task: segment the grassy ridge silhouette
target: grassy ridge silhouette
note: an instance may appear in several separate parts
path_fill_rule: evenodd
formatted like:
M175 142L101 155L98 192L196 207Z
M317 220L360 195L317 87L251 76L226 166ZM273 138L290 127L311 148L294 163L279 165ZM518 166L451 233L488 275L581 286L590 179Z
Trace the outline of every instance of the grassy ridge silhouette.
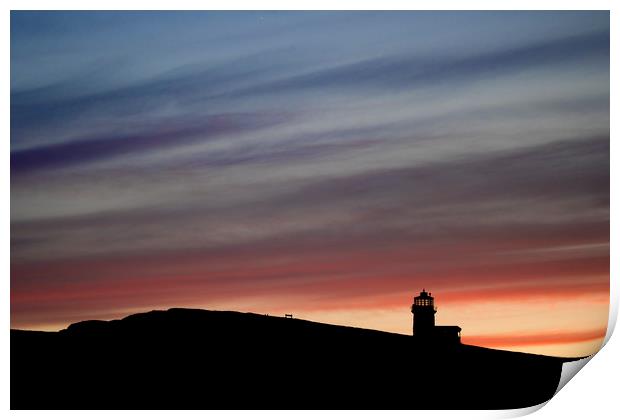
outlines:
M11 330L11 409L314 409L497 409L526 407L544 402L553 396L560 378L562 363L568 359L495 350L466 345L444 345L421 341L412 336L247 313L176 308L132 315L120 320L79 322L55 333Z

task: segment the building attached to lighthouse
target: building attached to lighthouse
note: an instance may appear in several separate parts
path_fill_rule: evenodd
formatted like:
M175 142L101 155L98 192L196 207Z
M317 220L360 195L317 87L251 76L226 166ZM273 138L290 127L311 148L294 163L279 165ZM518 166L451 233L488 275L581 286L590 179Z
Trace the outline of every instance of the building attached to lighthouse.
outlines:
M446 343L460 343L461 335L461 328L457 326L435 326L435 316L437 309L434 303L434 297L423 289L419 296L414 297L414 301L411 310L413 317L413 335L421 340Z

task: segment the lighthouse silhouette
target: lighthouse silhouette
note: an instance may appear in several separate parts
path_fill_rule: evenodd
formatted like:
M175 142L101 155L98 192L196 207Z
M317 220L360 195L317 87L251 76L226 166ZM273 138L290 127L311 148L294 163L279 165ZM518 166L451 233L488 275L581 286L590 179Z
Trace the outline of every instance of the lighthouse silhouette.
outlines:
M435 326L435 318L436 308L434 304L434 299L424 288L418 297L414 297L414 302L412 306L413 320L413 334L417 336L427 336L431 334Z
M434 298L430 293L423 289L421 293L415 297L411 310L413 317L413 335L418 338L425 341L431 341L445 343L460 343L461 333L461 328L457 326L435 326L435 316L437 309L434 302Z

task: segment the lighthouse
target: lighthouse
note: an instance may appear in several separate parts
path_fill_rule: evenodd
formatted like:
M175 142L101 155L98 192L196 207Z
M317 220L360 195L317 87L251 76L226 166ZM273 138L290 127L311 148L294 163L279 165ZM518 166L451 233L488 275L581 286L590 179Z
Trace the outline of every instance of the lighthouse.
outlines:
M414 297L414 302L411 309L413 316L413 334L417 336L430 336L435 326L435 318L436 308L434 304L434 299L431 295L423 289L419 296Z
M424 342L431 342L443 344L460 344L461 338L461 328L457 326L435 326L435 316L437 309L434 302L434 298L430 293L423 289L421 293L415 297L411 309L413 316L413 335Z

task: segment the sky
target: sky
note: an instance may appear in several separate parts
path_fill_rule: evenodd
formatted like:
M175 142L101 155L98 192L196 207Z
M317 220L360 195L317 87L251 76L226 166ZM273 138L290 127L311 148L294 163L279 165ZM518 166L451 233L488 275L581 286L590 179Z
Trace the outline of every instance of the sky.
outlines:
M437 325L461 325L463 343L517 351L564 356L588 355L599 349L606 330L609 305L609 12L256 12L11 12L11 328L57 330L84 319L113 319L148 310L185 307L262 313L411 334L410 304L422 288L432 292L438 306Z

